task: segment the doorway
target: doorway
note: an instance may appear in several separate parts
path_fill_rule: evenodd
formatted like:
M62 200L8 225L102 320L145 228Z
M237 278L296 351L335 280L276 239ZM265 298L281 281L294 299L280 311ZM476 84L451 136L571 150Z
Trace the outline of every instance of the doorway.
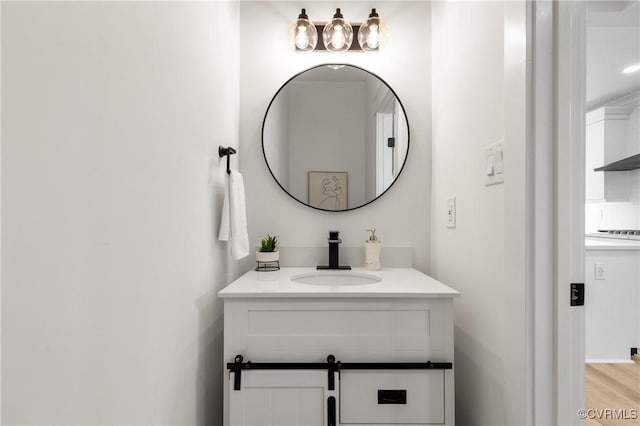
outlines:
M636 356L640 341L640 224L640 170L633 168L633 157L640 153L640 70L634 71L634 66L640 67L640 2L627 1L610 2L586 2L586 19L585 173L585 410L583 414L587 425L640 425L640 359Z

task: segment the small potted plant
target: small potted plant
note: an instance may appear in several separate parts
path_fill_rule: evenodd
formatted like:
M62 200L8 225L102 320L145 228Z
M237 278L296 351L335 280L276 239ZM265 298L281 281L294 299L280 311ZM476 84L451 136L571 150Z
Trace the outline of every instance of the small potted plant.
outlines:
M279 251L277 250L278 244L277 236L271 236L268 234L261 240L261 245L259 249L256 253L256 261L261 262L274 262L279 261Z

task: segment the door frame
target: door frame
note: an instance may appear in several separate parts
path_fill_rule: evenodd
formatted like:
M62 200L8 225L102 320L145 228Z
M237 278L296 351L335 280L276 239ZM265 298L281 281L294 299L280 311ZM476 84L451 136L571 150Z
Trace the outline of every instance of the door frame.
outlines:
M533 331L532 345L534 349L530 375L533 384L533 424L585 425L578 412L585 405L584 328L584 306L570 306L570 283L584 283L584 162L586 39L584 2L546 2L531 2L531 29L527 32L531 43L531 77L529 81L531 137L530 148L534 164L533 171L532 209L534 234L532 247L533 257L532 269Z

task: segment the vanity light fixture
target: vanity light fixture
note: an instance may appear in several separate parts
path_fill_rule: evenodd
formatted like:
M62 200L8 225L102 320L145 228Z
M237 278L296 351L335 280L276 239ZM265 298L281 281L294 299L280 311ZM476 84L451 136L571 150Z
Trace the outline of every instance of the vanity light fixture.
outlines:
M308 17L306 9L302 9L297 19L290 24L288 34L289 43L292 49L297 52L322 51L336 52L355 51L367 52L374 51L379 51L383 49L388 35L388 28L386 24L379 16L375 8L371 9L371 12L363 24L350 24L345 18L338 7L330 22L311 22ZM322 36L318 39L319 32ZM354 43L355 38L358 42Z
M386 24L379 16L374 7L365 22L359 27L358 36L358 42L361 48L365 51L378 51L383 49L388 35L388 29Z
M353 29L349 22L345 20L339 8L337 8L332 20L324 26L322 33L324 44L327 50L334 52L343 52L349 50L353 41Z
M310 22L306 13L306 9L303 8L297 19L292 22L289 28L288 35L290 45L294 51L302 52L313 51L317 45L318 35L315 24Z

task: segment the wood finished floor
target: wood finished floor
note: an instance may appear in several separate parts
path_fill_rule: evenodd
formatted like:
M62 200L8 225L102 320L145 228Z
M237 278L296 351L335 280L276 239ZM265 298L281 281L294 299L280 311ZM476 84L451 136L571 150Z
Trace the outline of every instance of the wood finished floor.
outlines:
M626 409L629 415L634 408L640 417L640 356L636 355L632 358L636 364L586 364L586 405L588 409ZM640 425L640 418L632 419L597 418L599 419L587 419L586 426L615 426Z

